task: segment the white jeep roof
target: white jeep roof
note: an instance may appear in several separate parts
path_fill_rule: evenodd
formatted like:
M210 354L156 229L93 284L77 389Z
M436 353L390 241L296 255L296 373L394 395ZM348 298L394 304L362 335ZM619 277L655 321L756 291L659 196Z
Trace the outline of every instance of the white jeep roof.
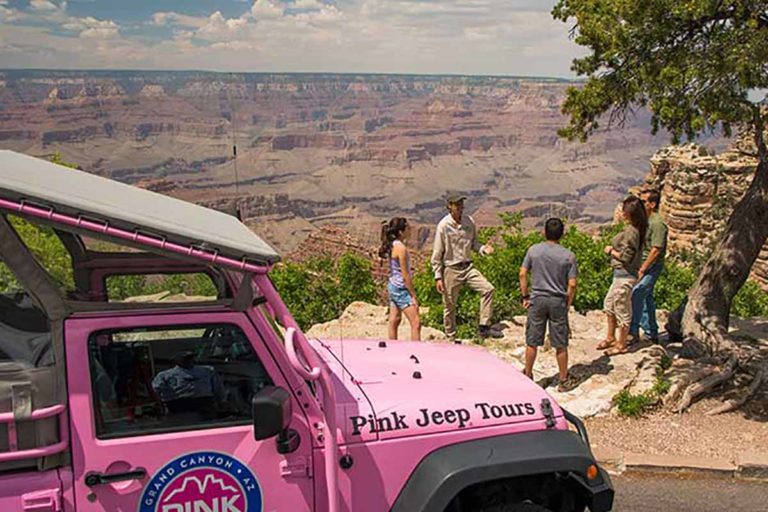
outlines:
M61 213L106 221L115 227L131 231L137 230L161 236L172 242L202 246L212 250L218 250L221 256L272 263L281 259L273 248L233 216L174 198L59 165L37 158L7 150L0 150L0 197L12 200L24 200L37 205L48 206Z

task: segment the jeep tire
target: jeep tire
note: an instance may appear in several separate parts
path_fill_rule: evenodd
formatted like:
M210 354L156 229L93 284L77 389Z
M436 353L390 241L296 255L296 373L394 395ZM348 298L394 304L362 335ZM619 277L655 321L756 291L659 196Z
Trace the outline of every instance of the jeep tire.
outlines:
M533 503L518 503L514 504L506 504L494 505L477 512L551 512L549 509Z

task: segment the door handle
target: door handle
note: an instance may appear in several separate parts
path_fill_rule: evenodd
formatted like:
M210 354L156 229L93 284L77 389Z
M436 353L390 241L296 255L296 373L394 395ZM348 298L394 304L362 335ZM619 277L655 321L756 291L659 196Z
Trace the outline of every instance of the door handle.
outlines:
M106 474L95 472L90 472L85 475L85 486L92 487L99 485L109 484L119 482L133 480L141 480L147 477L147 471L143 468L138 468L138 469L126 472Z

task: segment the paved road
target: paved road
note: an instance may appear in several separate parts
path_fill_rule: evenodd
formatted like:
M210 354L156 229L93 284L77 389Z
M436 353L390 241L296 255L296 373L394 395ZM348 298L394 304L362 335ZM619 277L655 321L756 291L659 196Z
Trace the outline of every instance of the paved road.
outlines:
M612 480L616 489L616 496L613 512L768 512L768 483L743 482L729 479L700 479L645 476L613 476Z

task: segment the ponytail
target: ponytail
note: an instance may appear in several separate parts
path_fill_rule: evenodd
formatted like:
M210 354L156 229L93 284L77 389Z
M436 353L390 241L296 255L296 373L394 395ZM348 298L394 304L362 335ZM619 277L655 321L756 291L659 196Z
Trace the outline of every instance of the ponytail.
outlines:
M407 220L402 217L394 217L389 222L385 221L382 222L380 236L381 244L378 254L383 259L388 259L391 257L391 253L394 241L400 237L407 227Z
M644 204L637 196L628 196L623 203L623 209L628 215L630 224L634 226L639 232L639 245L641 249L643 246L648 228L648 219Z

